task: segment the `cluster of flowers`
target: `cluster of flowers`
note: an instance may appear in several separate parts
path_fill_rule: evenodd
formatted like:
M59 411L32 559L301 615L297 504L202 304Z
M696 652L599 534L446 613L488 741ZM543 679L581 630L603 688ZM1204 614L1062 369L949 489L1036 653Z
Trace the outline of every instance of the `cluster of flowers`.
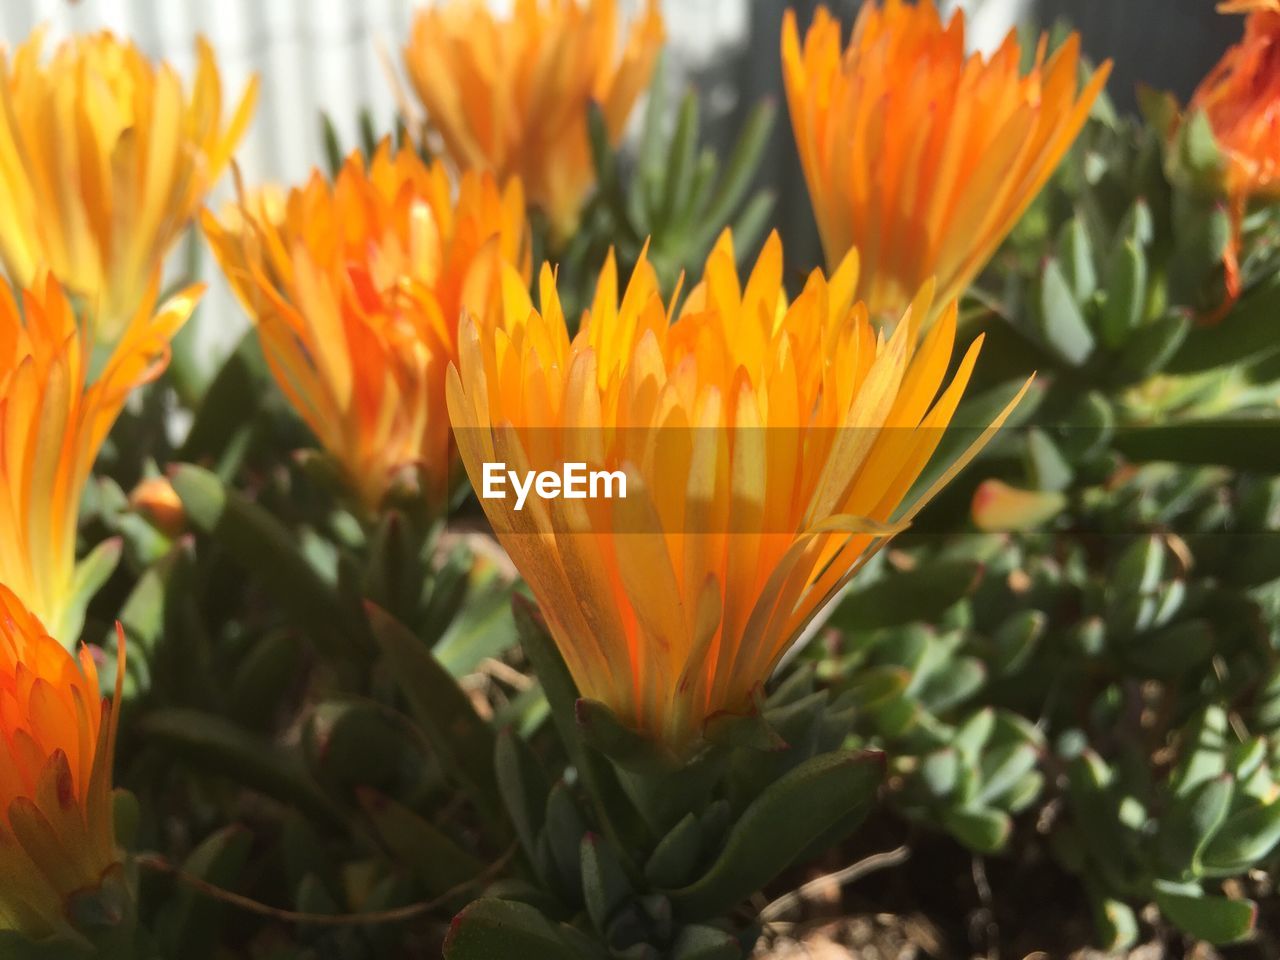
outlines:
M355 499L373 513L403 470L416 470L429 503L443 512L464 474L476 483L491 460L537 470L576 460L627 474L629 497L609 503L483 503L495 532L535 594L580 691L676 751L687 748L713 713L749 711L774 665L828 601L1002 424L1010 406L924 491L915 489L979 359L980 340L954 362L958 300L1070 148L1108 74L1104 65L1082 86L1076 37L1049 55L1043 40L1027 73L1012 35L991 57L966 54L963 17L943 22L932 1L866 3L844 47L838 22L821 9L803 37L789 15L780 42L792 126L828 260L788 299L776 235L743 277L727 230L687 293L666 298L644 257L623 286L611 257L574 335L561 306L554 266L541 266L534 296L528 208L543 211L555 240L571 236L593 184L587 106L598 102L615 144L649 79L664 33L654 4L622 31L614 0L519 0L506 21L475 0L455 0L420 12L404 55L439 160L383 143L372 157L353 154L332 181L317 173L295 189L248 194L221 216L199 209L249 123L257 90L250 85L224 123L221 84L211 50L201 44L193 85L110 34L70 40L45 59L38 34L0 62L0 257L17 294L0 294L0 924L40 937L64 929L68 898L97 887L119 866L109 807L115 715L101 698L93 655L72 656L90 586L76 563L78 505L97 453L130 393L165 369L170 341L198 303L198 287L158 303L161 261L195 218L254 323L277 384L340 467ZM1198 91L1190 109L1207 116L1227 161L1221 188L1237 203L1280 188L1280 3L1238 0L1225 6L1249 14L1245 37Z

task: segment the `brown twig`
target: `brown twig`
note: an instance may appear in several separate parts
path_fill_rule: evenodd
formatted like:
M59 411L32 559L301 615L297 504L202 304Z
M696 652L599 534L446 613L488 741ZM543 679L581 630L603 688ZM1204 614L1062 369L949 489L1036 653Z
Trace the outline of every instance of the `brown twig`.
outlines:
M532 688L535 683L533 679L515 668L503 662L492 657L487 657L477 665L476 672L492 679L506 683L518 692L523 692Z
M840 886L853 882L871 873L898 865L910 858L910 849L906 844L891 850L869 856L838 871L810 880L794 890L775 899L760 911L759 918L761 922L768 923L778 919L803 902L814 898L833 884Z
M999 930L994 911L994 896L986 873L984 860L976 855L971 858L971 869L973 881L982 907L972 915L971 921L972 925L971 932L976 934L976 927L980 925L987 940L987 960L999 960Z
M457 884L432 900L419 902L388 910L349 914L322 914L294 911L269 905L218 886L186 872L162 855L155 853L140 853L135 859L139 866L168 874L192 889L208 897L257 915L288 923L334 926L363 926L405 922L429 913L443 905L459 894L490 880L504 868L515 855L517 848L514 844L481 874L469 880Z

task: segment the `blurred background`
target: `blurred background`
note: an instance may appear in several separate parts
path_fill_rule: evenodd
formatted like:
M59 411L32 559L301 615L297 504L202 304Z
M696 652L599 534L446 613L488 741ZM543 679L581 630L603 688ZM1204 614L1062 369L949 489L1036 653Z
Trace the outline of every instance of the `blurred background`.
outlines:
M397 102L387 65L397 69L416 2L412 0L5 0L0 5L0 42L12 46L40 24L47 24L49 46L67 34L106 28L132 36L150 56L167 60L186 75L194 67L193 38L203 33L217 50L226 97L237 96L253 71L263 76L257 116L237 155L246 183L301 181L322 158L319 112L329 113L345 146L356 144L358 112L369 108L380 130L392 130ZM1120 108L1133 109L1135 84L1145 83L1174 91L1183 99L1240 31L1240 20L1215 14L1213 0L940 0L945 10L965 9L969 24L969 43L976 49L992 49L1013 26L1051 25L1062 17L1080 31L1089 57L1117 61L1109 89ZM782 106L778 48L779 27L784 9L795 7L803 28L818 0L661 0L668 27L669 90L688 84L699 90L706 132L715 140L729 141L754 103L770 96ZM776 219L792 262L816 263L821 259L784 108L780 111L761 176L777 193ZM247 323L206 256L202 271L213 284L192 334L215 356L227 347ZM859 0L827 0L829 6L851 23ZM230 196L228 177L210 201L216 205ZM644 0L621 0L631 12ZM490 0L499 10L512 0Z

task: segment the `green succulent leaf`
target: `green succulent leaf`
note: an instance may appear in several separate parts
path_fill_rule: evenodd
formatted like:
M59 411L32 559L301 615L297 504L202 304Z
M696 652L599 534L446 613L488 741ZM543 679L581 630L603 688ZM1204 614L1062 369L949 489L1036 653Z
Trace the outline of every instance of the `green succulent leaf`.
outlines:
M551 788L550 782L528 745L511 729L504 729L497 734L495 750L496 782L508 814L526 854L532 862L537 852L537 839L544 823L547 798Z
M463 849L441 830L404 805L373 790L363 790L359 792L360 804L386 850L397 860L409 867L429 896L439 896L481 876L488 865Z
M1280 473L1280 417L1223 416L1214 418L1200 418L1162 424L1120 427L1117 431L1114 444L1117 450L1131 460L1138 462L1166 462L1185 465L1219 465L1243 471L1253 471L1270 475Z
M588 914L597 931L603 933L608 929L611 918L633 892L622 866L605 841L595 834L587 833L581 840L581 869L583 896Z
M1012 821L1004 811L987 808L968 809L948 809L943 812L942 821L947 830L966 846L979 853L993 853L1001 850L1007 841L1012 828Z
M1226 773L1226 758L1232 742L1226 710L1219 703L1205 706L1184 728L1182 754L1170 778L1170 788L1176 796L1186 796L1201 784Z
M1074 478L1074 471L1071 464L1044 430L1032 427L1027 434L1027 450L1031 476L1035 485L1040 491L1061 492L1069 488Z
M1181 346L1192 326L1192 318L1185 312L1177 312L1157 319L1138 328L1128 339L1121 350L1116 366L1115 378L1122 383L1134 383L1142 381L1162 371Z
M554 784L548 796L543 833L539 840L540 846L545 847L544 867L551 867L558 880L561 893L571 902L580 896L583 889L583 866L581 845L588 832L587 824L582 812L567 785L562 781Z
M921 565L913 570L890 573L880 580L861 587L857 586L844 598L831 617L830 624L848 632L870 631L919 621L932 622L951 606L972 593L979 583L983 570L983 565L975 561L951 561L943 560Z
M155 923L155 934L165 956L181 956L204 960L213 957L217 931L227 907L188 886L178 886L172 898L164 906ZM214 833L197 846L182 864L183 873L219 887L233 888L246 866L252 845L252 835L241 826L228 826Z
M1094 264L1094 253L1087 227L1078 215L1065 223L1059 236L1057 247L1062 270L1073 298L1077 303L1084 304L1092 297L1097 288L1098 277Z
M958 781L960 761L958 754L953 748L946 748L932 752L923 759L920 766L921 778L927 789L934 797L943 798L951 793Z
M941 714L970 700L985 684L987 677L986 665L975 657L956 657L943 669L932 673L918 692L921 703L934 714Z
M304 557L290 531L262 507L229 488L214 474L201 468L184 463L171 471L171 481L193 525L211 536L283 604L319 647L340 657L367 635L339 601L333 588Z
M344 154L335 124L328 113L322 111L320 115L321 136L326 166L330 179L336 178L343 164Z
M407 702L412 716L442 760L468 788L474 801L482 808L492 813L498 786L492 762L496 750L493 731L479 718L466 695L422 641L387 613L373 604L366 604L366 610L372 632L393 669L394 675Z
M1280 800L1267 803L1257 803L1230 814L1202 851L1199 859L1206 869L1215 873L1228 875L1246 871L1267 856L1280 842Z
M671 960L739 960L743 955L743 946L738 939L725 931L715 927L693 924L689 924L682 928L673 945L670 954Z
M298 754L281 748L248 732L217 715L186 708L166 708L152 711L138 720L138 728L152 741L176 752L185 761L303 810L320 821L345 829L349 819L345 810L324 792L305 769Z
M234 715L248 727L264 728L277 712L288 688L304 673L306 651L304 642L294 634L287 632L278 632L265 637L252 648L236 668L228 694L228 700Z
M1107 951L1119 951L1131 946L1138 939L1139 929L1137 918L1131 907L1122 901L1111 897L1095 897L1093 901L1095 924L1098 928L1101 944Z
M1200 180L1213 180L1223 165L1223 155L1215 136L1208 115L1202 110L1197 110L1186 119L1179 130L1176 146L1176 162L1181 170Z
M991 737L996 727L997 718L994 709L987 707L977 711L964 722L957 730L951 741L951 745L958 751L965 765L972 766L978 763L983 749Z
M1251 900L1185 893L1183 887L1156 882L1155 900L1162 913L1167 919L1192 936L1216 945L1232 943L1245 938L1253 929L1257 914L1257 905Z
M1183 374L1199 373L1245 362L1256 362L1280 352L1280 337L1276 336L1275 321L1280 312L1280 272L1268 278L1246 292L1233 309L1218 324L1192 327L1168 363L1167 370L1172 373Z
M1051 259L1046 265L1042 276L1040 305L1041 331L1046 341L1064 362L1073 367L1082 365L1094 351L1095 339L1058 261Z
M1035 767L1038 761L1038 750L1030 743L1016 743L991 750L982 760L982 785L976 798L983 804L996 804Z
M689 813L657 844L644 867L645 878L654 886L661 889L677 888L690 882L695 868L702 855L703 845L703 831L699 820L693 813Z
M728 222L746 195L769 140L775 119L776 107L772 102L764 101L754 108L727 159L723 173L700 222L704 225L691 241L691 249L699 252L709 250L723 224ZM739 217L739 225L735 230L735 235L746 233L751 219L744 214ZM749 237L737 241L737 249L746 250ZM748 205L756 206L764 202L758 197ZM767 203L772 207L772 196Z
M1006 675L1016 674L1027 664L1045 631L1048 621L1047 615L1041 610L1027 610L1011 615L1000 627L992 638L996 665L1000 673Z
M176 458L180 461L195 463L212 463L218 476L225 481L230 480L241 462L255 417L261 407L269 376L257 331L251 329L243 335L235 348L221 366L203 395L191 426Z
M465 606L450 622L448 627L433 648L434 655L452 676L461 677L471 673L486 658L498 656L516 645L518 640L511 611L511 601L515 588L514 584L501 583L496 573L470 585Z
M578 730L585 743L622 767L657 776L675 771L679 766L679 759L657 741L624 725L606 705L583 697L576 702L575 709Z
M1133 239L1127 239L1112 256L1108 266L1106 298L1101 313L1100 325L1103 341L1112 349L1122 347L1142 321L1147 291L1147 260L1142 250Z
M624 795L612 768L603 756L587 747L579 732L577 717L578 691L534 604L518 592L512 599L513 613L522 648L533 667L550 705L553 722L572 764L576 767L602 816L604 830L618 843L624 837L648 839L649 832L632 804Z
M840 752L820 755L801 764L765 790L748 806L732 829L720 855L701 878L688 886L669 892L676 915L690 919L712 917L732 908L795 861L816 839L827 836L837 826L845 832L853 830L870 809L883 774L883 757L878 754Z
M1198 866L1200 855L1227 817L1235 787L1235 779L1229 775L1224 774L1201 782L1193 789L1178 798L1166 815L1160 821L1159 844L1162 859L1169 868L1182 874L1192 875Z
M482 898L465 907L454 919L444 946L444 960L505 960L510 957L525 960L582 960L581 955L573 949L551 921L535 908L526 904L491 898Z

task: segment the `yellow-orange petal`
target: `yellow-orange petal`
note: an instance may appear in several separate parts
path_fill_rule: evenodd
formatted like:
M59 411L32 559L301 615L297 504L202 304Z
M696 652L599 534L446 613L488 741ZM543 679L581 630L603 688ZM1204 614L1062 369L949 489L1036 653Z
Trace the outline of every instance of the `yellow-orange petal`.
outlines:
M944 23L933 0L872 0L862 5L849 42L842 49L839 22L820 6L802 40L792 11L785 15L781 42L784 82L798 151L829 265L833 269L851 248L858 248L863 265L857 293L875 316L897 317L928 278L936 277L938 306L958 298L977 276L1047 180L1079 132L1110 71L1107 63L1097 70L1082 91L1077 91L1078 39L1071 35L1047 63L1039 56L1028 74L1020 74L1021 51L1013 33L991 56L966 52L962 12Z
M100 695L96 669L87 653L77 660L54 639L8 587L0 583L0 869L5 880L0 885L0 925L37 939L67 932L66 903L70 896L94 890L121 861L114 837L110 779L116 727L113 709ZM125 660L124 632L120 631L115 701L119 703Z
M156 306L159 272L150 278L135 316L130 318L123 336L93 374L94 346L62 288L51 275L41 275L15 299L6 284L0 290L0 582L8 585L54 634L73 644L78 637L85 600L77 582L76 535L80 502L96 456L132 390L158 376L168 361L170 339L192 313L201 293L199 286L182 291Z
M252 114L258 83L251 81L225 127L221 116L222 86L211 49L202 39L198 44L198 70L194 84L185 88L171 65L151 63L137 46L106 31L66 39L45 57L43 30L37 30L10 54L0 51L0 208L0 258L12 281L30 287L46 269L86 305L94 339L111 345L121 339L148 294L149 283L226 166Z
M458 357L458 323L465 313L485 314L485 300L501 286L504 269L515 278L507 283L526 290L531 269L529 236L521 182L499 183L490 174L466 173L454 191L442 162L425 163L415 150L395 150L387 139L367 162L358 152L348 157L333 183L319 173L286 194L255 192L218 218L206 212L201 223L219 262L256 327L269 367L279 387L341 469L350 488L365 509L375 511L395 480L409 470L423 483L423 498L432 509L444 508L458 480L456 450L444 409L445 371Z
M462 325L460 358L448 374L448 405L465 466L496 534L529 584L583 696L605 703L629 724L680 752L698 739L708 716L748 711L777 661L840 589L1001 426L1011 404L922 497L908 498L952 417L977 359L980 343L970 345L948 384L955 334L954 303L922 342L920 326L903 317L887 337L850 292L857 287L857 258L846 258L832 283L816 270L794 301L784 294L780 243L772 237L742 282L730 233L716 242L702 277L677 312L669 309L643 256L626 287L619 290L612 258L604 266L591 308L571 341L554 294L554 276L546 273L537 311L519 290L489 302L491 317ZM569 500L531 496L518 509L512 496L485 495L487 469L556 474L572 462L626 479L626 495ZM932 311L932 286L924 286L912 309Z
M517 0L508 17L497 15L490 4L473 0L448 0L422 8L415 16L404 54L409 79L426 113L427 123L458 170L490 172L501 180L518 176L524 183L530 204L545 213L558 242L571 236L594 178L587 128L588 107L593 101L601 105L610 141L617 143L633 106L647 85L665 34L656 0L647 0L618 49L618 0Z

